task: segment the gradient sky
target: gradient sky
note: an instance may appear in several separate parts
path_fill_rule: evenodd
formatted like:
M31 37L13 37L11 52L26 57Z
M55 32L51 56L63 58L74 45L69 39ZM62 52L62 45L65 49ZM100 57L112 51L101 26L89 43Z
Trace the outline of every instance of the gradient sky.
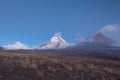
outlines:
M34 45L40 44L47 40L54 34L57 32L61 32L63 38L69 42L75 41L74 40L75 36L78 35L81 39L90 36L104 26L111 24L114 25L120 25L120 0L0 0L0 45L3 45L12 42L16 41L20 41L27 44Z

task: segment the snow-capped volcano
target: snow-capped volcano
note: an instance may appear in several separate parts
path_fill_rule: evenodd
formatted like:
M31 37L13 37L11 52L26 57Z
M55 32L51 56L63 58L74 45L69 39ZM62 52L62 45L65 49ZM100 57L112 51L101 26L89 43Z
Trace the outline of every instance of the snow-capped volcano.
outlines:
M55 35L45 43L37 47L37 49L44 49L57 48L61 48L69 45L68 44L63 38L62 38L60 33L55 33L57 34L53 34Z
M113 40L101 33L96 33L94 34L89 38L84 41L84 43L94 45L101 46L102 45L106 46L111 45L114 43Z
M3 46L4 48L14 50L25 49L29 49L28 46L27 46L24 44L18 41L17 42Z

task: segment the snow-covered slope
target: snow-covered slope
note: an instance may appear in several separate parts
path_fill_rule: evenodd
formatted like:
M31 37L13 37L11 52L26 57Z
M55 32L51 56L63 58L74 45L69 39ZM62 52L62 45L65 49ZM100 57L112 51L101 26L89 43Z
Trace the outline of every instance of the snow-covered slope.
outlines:
M54 33L54 36L46 42L45 43L41 45L36 47L36 49L45 49L58 48L62 48L68 46L68 43L62 38L60 33L56 33L55 35Z
M29 49L29 47L22 43L18 41L17 42L3 46L4 48L12 50L14 50L25 49Z

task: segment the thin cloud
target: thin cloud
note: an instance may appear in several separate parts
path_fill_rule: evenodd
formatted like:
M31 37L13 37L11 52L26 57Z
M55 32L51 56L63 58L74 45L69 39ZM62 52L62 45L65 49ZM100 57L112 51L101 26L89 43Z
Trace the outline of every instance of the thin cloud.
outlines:
M97 31L101 33L112 32L116 32L118 27L117 25L113 25L109 24L110 25L107 25L103 27L99 30Z

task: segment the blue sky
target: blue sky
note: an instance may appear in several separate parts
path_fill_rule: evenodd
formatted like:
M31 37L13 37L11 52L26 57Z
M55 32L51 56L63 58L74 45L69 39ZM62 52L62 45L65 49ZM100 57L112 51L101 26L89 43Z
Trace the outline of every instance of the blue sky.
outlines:
M54 34L57 32L61 32L63 38L69 42L72 42L77 34L81 39L90 36L94 33L100 29L104 26L111 24L112 25L117 25L119 28L120 22L120 0L0 0L0 45L3 45L11 42L18 41L18 40L24 43L33 45L40 44L47 40Z

